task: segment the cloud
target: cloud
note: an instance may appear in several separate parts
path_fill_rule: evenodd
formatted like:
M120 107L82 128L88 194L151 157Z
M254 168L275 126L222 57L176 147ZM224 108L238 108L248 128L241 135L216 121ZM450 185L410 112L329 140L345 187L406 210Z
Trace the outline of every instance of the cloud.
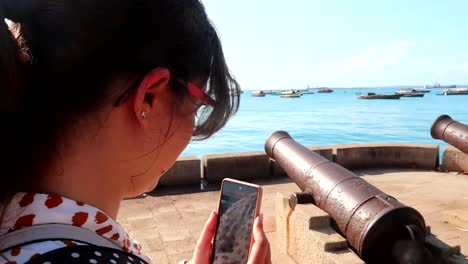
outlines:
M386 46L374 46L368 47L365 51L358 54L344 61L341 65L344 70L352 71L353 70L365 70L379 68L384 68L388 66L395 65L402 63L409 52L411 48L415 47L416 43L412 41L399 41Z

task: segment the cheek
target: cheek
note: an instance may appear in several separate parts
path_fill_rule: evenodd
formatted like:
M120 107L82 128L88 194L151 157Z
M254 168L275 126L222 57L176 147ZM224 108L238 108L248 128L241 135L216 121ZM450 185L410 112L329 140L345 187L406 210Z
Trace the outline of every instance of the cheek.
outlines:
M184 117L179 119L179 124L177 127L177 131L175 131L175 136L174 138L176 142L174 147L181 152L182 152L189 143L192 137L194 129L195 120L195 116L196 115L192 114L188 116L184 116Z

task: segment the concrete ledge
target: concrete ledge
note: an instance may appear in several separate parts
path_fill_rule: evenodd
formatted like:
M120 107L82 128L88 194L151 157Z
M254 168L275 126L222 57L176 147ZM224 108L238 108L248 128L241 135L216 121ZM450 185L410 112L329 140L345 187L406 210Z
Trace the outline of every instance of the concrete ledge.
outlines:
M374 143L362 144L338 145L336 147L336 153L335 162L348 169L371 168L403 168L426 169L433 170L438 167L439 149L438 145L424 144Z
M201 176L201 169L200 165L201 163L199 158L195 156L191 156L187 157L183 157L179 158L171 168L161 177L159 181L158 186L172 186L181 185L200 184Z
M454 147L450 146L449 146L444 149L442 165L442 171L457 172L468 172L468 155L462 152Z
M319 147L313 146L315 147L306 147L309 149L317 153L331 161L333 161L333 150L334 150L332 146L323 146ZM275 177L286 177L287 175L284 171L274 160L270 160L270 166L271 174Z
M205 155L202 158L203 167L202 178L209 182L219 182L226 178L231 178L241 180L258 179L270 177L269 159L264 152L248 152L244 153L217 154Z

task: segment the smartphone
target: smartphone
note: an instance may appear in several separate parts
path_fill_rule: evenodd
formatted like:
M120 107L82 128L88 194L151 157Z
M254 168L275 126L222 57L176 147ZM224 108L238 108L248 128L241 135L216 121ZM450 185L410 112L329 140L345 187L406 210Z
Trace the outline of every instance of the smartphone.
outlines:
M218 218L211 257L211 264L218 264L229 263L246 264L250 253L253 240L252 232L254 220L258 215L260 210L262 195L262 188L258 185L248 183L227 178L222 181L222 184L218 212Z

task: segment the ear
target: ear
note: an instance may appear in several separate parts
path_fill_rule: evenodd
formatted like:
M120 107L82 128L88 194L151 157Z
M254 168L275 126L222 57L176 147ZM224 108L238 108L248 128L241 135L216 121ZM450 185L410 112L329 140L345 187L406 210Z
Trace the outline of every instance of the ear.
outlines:
M135 96L133 100L133 110L136 117L139 122L143 125L147 124L147 116L151 113L154 108L155 104L155 99L158 93L165 89L169 85L170 77L170 71L166 68L155 68L147 74L136 91Z

